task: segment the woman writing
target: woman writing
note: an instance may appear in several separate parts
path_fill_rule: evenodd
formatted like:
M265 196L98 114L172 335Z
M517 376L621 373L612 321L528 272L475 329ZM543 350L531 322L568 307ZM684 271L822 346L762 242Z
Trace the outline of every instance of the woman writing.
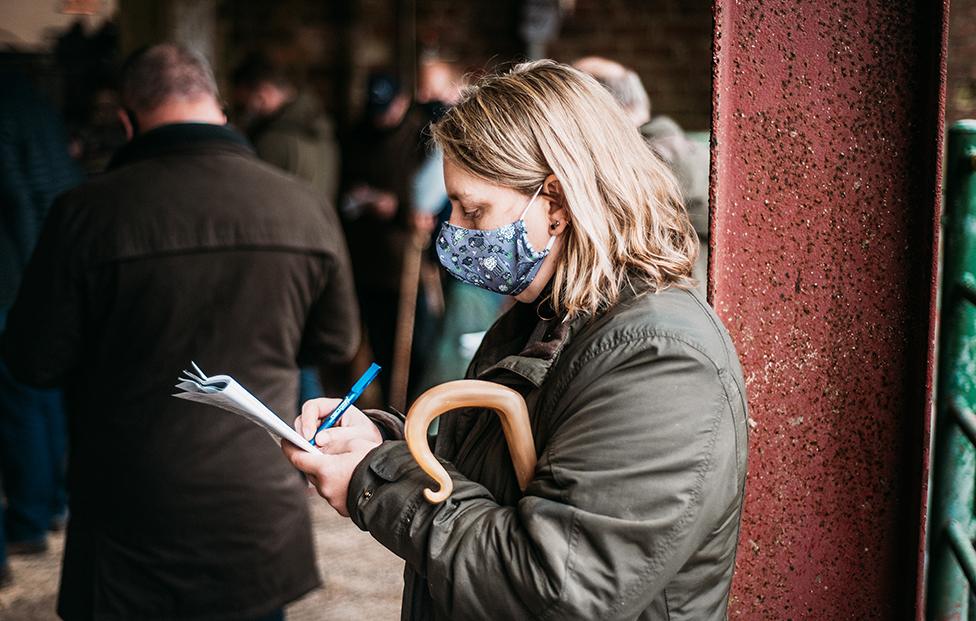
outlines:
M742 375L734 348L718 318L693 289L691 276L698 244L672 175L647 147L610 95L596 81L566 66L542 60L481 81L431 129L444 154L445 181L452 204L451 218L435 238L439 260L455 277L520 301L490 329L466 376L508 385L526 397L539 462L525 493L520 492L498 417L464 409L442 418L435 450L454 480L454 493L444 504L429 504L422 495L431 480L418 468L402 440L402 424L392 413L348 411L340 426L316 436L322 455L306 454L285 444L286 454L332 506L406 561L403 619L688 619L725 619L744 488L746 449L746 404ZM324 398L307 403L295 427L308 438L338 401Z

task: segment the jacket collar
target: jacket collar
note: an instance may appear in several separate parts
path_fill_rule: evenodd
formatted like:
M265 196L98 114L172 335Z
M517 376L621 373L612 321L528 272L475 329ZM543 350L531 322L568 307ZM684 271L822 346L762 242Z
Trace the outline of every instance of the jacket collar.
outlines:
M550 306L543 303L517 304L499 320L499 332L492 341L498 342L478 356L488 362L486 367L473 369L476 378L495 381L507 373L514 374L537 389L545 382L562 352L574 336L599 321L590 321L612 314L614 310L628 305L635 298L647 292L649 285L642 280L632 279L623 289L616 305L596 318L584 313L574 318L556 317ZM547 300L549 288L541 296Z
M216 145L253 154L253 148L244 136L227 126L205 123L175 123L161 126L139 135L115 153L108 167L109 170L134 162L159 156L176 150L205 144Z
M536 389L544 383L570 336L570 323L554 319L548 320L540 319L536 324L526 346L518 353L504 356L494 364L478 373L478 378L494 381L507 373L513 374L526 381Z
M484 352L481 358L487 362L487 366L480 369L474 369L477 378L495 381L507 374L513 374L536 388L540 387L548 376L563 349L576 329L585 322L585 316L569 320L556 316L549 305L544 303L517 303L499 322L499 332L492 340L498 343ZM542 295L543 300L548 298L548 288Z

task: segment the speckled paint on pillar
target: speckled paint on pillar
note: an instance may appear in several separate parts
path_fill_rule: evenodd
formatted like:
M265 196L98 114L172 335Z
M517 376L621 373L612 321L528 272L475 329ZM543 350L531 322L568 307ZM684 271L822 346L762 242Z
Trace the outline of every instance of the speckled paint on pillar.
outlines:
M862 619L919 618L921 562L928 453L934 332L935 265L943 99L946 5L941 2L874 0L717 0L715 12L711 292L714 305L733 335L745 369L752 418L748 489L730 611L732 619Z

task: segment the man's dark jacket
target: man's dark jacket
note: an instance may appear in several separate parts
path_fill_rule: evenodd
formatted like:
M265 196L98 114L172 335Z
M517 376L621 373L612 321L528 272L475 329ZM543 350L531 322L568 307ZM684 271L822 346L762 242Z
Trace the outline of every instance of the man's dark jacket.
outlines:
M70 515L58 611L67 620L243 619L267 614L319 585L302 482L267 433L238 416L171 397L176 376L194 359L207 373L232 375L279 415L291 420L296 409L298 365L348 360L358 345L359 331L348 258L336 217L308 187L258 161L240 135L217 125L184 124L160 127L136 139L117 155L108 173L62 196L53 207L9 318L2 351L14 375L36 386L65 385L71 444L69 463Z

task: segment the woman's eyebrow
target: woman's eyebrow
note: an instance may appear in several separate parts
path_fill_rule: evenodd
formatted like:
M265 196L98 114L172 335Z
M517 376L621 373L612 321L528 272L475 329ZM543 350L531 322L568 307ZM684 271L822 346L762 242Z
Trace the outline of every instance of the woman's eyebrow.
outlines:
M470 209L486 209L490 207L490 203L471 196L470 192L449 192L447 196L450 201L461 203L463 207L466 207Z

